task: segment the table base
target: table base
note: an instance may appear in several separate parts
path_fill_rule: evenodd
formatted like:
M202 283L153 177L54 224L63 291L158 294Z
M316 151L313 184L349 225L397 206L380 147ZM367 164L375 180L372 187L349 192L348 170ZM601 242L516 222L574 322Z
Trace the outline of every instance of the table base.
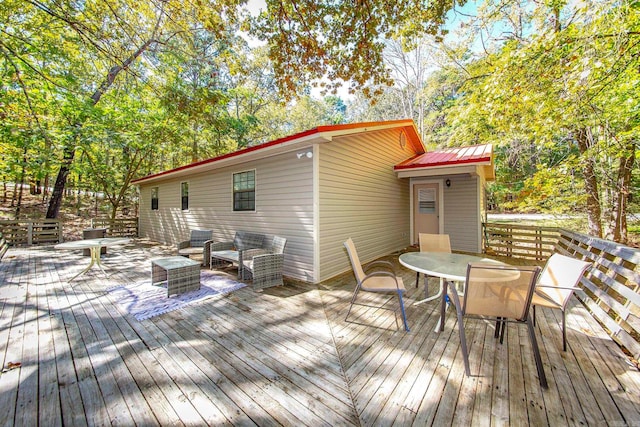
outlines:
M90 252L90 262L88 266L73 277L68 281L70 282L77 278L85 273L95 265L99 268L106 277L109 277L103 268L101 264L101 248L98 246L94 247L87 248Z
M170 258L164 258L152 261L152 284L167 281L167 297L177 294L200 289L200 263L183 257L172 257ZM176 258L185 262L175 263Z

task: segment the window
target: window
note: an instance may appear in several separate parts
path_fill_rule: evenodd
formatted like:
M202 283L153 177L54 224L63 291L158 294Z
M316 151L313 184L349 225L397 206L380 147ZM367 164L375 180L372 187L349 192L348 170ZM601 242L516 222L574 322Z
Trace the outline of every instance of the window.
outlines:
M418 201L419 213L424 214L436 214L436 190L431 188L425 189L419 189L418 194Z
M189 208L189 183L187 182L182 182L181 185L181 202L182 210L188 210Z
M159 192L159 188L157 187L152 187L151 190L151 209L154 210L158 210L158 202L159 202L158 198Z
M233 211L255 211L255 171L247 171L233 174Z

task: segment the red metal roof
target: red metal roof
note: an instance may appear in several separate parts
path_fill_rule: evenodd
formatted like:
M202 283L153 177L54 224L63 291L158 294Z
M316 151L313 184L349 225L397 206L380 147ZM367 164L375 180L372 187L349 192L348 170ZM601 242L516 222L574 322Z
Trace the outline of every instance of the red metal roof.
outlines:
M412 119L375 122L368 122L344 124L319 126L315 128L268 142L243 149L169 170L161 172L133 180L132 183L135 184L152 179L165 176L196 167L221 161L221 160L240 156L244 154L266 149L272 147L296 142L296 140L315 135L330 134L333 136L338 136L343 133L346 134L355 131L360 131L365 132L369 130L376 130L382 128L389 127L396 128L401 127L405 129L405 134L414 151L420 153L424 153L424 147L421 141L414 123Z
M436 166L450 166L466 164L491 164L493 153L491 144L478 145L452 148L430 151L407 160L395 166L394 170L435 167Z

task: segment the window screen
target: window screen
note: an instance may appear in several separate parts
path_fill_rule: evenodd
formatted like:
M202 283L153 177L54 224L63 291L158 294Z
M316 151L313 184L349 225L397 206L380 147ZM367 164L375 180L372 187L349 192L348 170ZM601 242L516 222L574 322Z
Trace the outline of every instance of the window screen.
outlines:
M233 174L233 211L251 211L255 210L255 171L247 171Z
M181 202L182 210L188 210L189 208L189 183L187 182L182 182L181 185Z
M154 210L158 210L159 195L159 191L158 187L152 187L151 192L151 209Z

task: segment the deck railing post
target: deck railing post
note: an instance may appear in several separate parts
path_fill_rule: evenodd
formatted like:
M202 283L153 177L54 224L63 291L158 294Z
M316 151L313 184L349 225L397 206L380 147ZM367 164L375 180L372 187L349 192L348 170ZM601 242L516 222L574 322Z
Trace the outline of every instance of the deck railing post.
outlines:
M30 247L33 243L33 223L34 222L30 221L28 222L27 223L27 243Z

